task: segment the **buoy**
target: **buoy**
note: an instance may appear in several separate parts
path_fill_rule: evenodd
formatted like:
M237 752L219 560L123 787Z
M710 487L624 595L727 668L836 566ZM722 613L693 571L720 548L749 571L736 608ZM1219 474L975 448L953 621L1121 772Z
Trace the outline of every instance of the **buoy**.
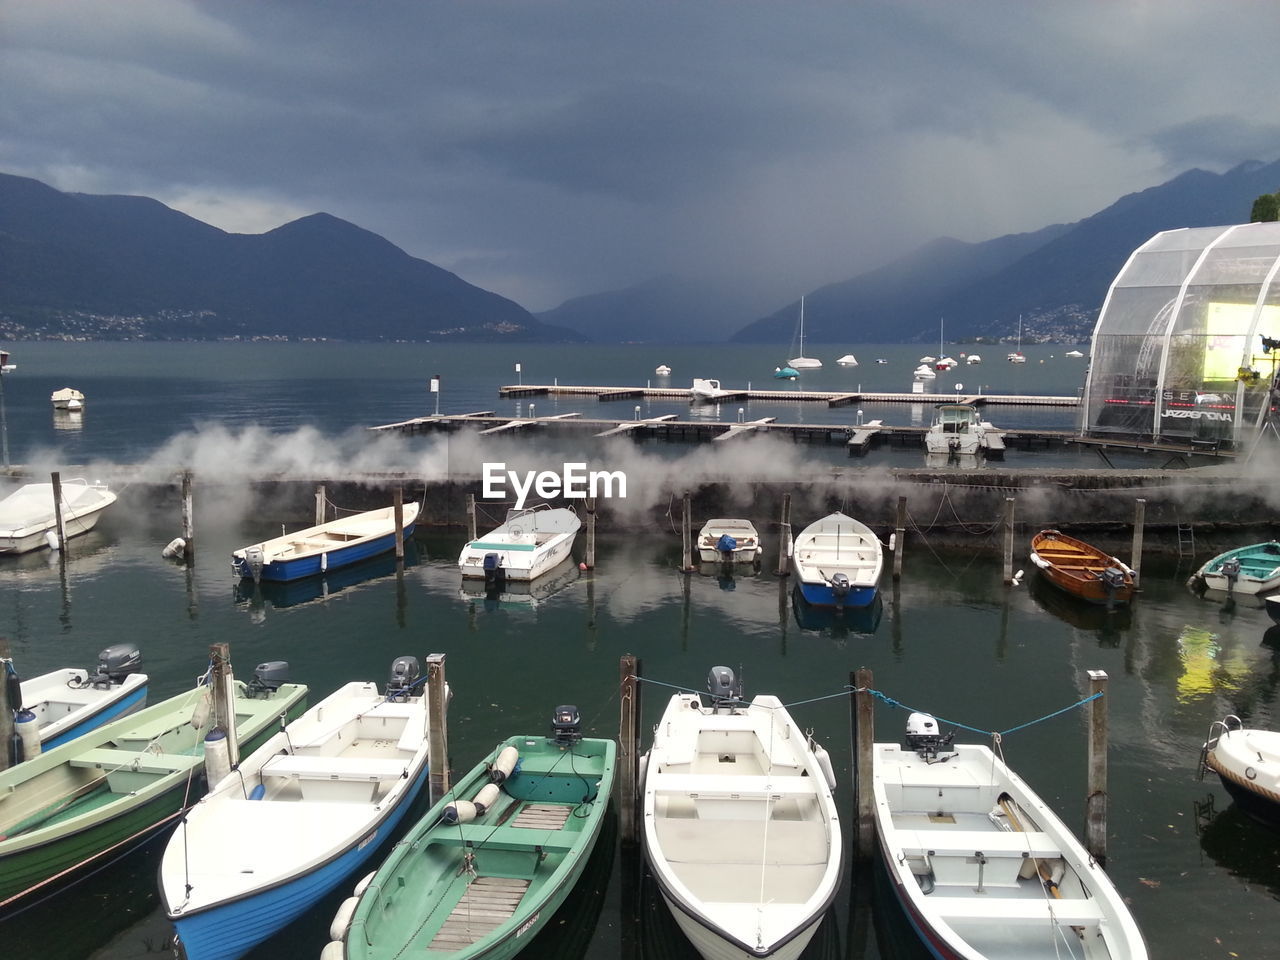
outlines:
M500 784L510 776L518 760L518 749L513 746L507 746L499 754L490 771L490 778L493 783Z
M353 896L344 900L336 912L329 931L332 941L342 941L347 931L359 901L359 896Z
M51 550L57 552L60 548L60 546L56 532L51 529L46 532L46 543Z
M345 956L345 947L343 941L331 941L322 949L320 956L320 960L342 960Z
M181 536L174 539L162 549L162 557L168 559L179 559L183 558L185 554L186 542Z
M495 783L489 783L480 790L472 801L477 817L483 816L493 805L497 800L500 794L500 787Z
M265 795L265 784L259 782L250 793L248 799L252 801L255 801L263 799Z
M39 731L39 725L36 715L33 711L23 709L16 713L13 720L15 732L20 738L23 754L22 760L29 760L41 754L41 745Z
M580 562L578 566L580 571L584 571L588 570L588 565L584 562Z
M229 744L225 732L220 729L214 729L204 738L204 763L207 782L210 788L218 783L231 772Z
M372 871L365 876L357 885L354 891L354 895L358 897L362 895L372 881L377 871Z
M451 825L472 822L477 814L475 804L466 800L457 800L446 806L443 815L443 821L447 824Z
M212 688L206 685L194 708L191 723L196 730L203 729L206 725L212 711Z
M836 779L829 753L822 746L813 744L815 757L827 783L829 789L835 790L836 786Z

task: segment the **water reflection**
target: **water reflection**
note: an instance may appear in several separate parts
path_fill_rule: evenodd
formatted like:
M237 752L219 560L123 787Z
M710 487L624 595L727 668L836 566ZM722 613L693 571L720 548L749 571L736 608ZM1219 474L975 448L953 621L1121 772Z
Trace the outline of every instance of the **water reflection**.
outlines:
M238 579L233 586L234 602L239 605L247 604L251 615L261 619L268 605L277 609L285 609L318 600L325 600L345 590L376 583L394 577L397 572L397 559L392 551L384 554L322 574L285 582L265 581L255 582L249 579ZM421 547L411 538L404 543L404 567L409 568L419 563L422 557Z
M839 640L847 639L851 635L870 635L876 632L883 614L882 594L878 590L872 603L864 607L845 607L842 611L832 608L812 606L803 599L798 583L792 586L791 605L796 624L803 630L820 633Z
M80 431L83 427L84 411L59 410L55 409L53 413L53 426L55 430L64 431Z
M479 603L485 611L492 612L503 608L518 609L534 609L554 596L570 587L581 578L581 573L576 563L570 557L545 574L532 581L507 581L499 587L488 586L482 578L462 578L458 597L474 605Z
M1069 595L1037 574L1033 574L1029 582L1030 593L1037 605L1056 618L1078 629L1097 634L1101 646L1117 647L1132 623L1133 612L1130 603L1109 608L1100 604L1092 604Z
M1265 826L1250 818L1235 804L1220 812L1214 811L1214 798L1210 796L1207 802L1198 806L1197 814L1201 848L1212 860L1235 877L1247 883L1263 886L1272 898L1280 899L1280 831Z

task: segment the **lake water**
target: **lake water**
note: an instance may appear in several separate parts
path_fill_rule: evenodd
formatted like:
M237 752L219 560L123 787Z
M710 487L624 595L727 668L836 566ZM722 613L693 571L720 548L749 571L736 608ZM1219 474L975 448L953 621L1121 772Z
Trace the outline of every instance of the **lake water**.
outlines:
M197 518L201 553L193 570L158 556L177 519L108 513L98 530L71 542L65 566L44 553L0 560L0 629L24 675L93 662L101 647L128 640L139 643L151 678L153 703L186 687L204 667L210 643L229 642L239 676L259 661L285 659L314 702L348 679L382 680L400 654L445 653L452 692L450 758L455 770L467 769L500 738L547 729L557 703L577 703L590 735L616 736L618 659L625 652L643 658L645 676L670 684L702 688L708 668L721 663L741 670L748 693L768 692L793 704L840 692L852 669L871 668L877 688L903 703L984 730L1007 730L1079 701L1086 695L1089 668L1109 674L1110 753L1109 875L1128 900L1155 958L1265 957L1275 955L1272 923L1280 916L1280 838L1240 817L1217 782L1196 779L1198 755L1208 725L1228 713L1274 728L1280 687L1280 632L1263 610L1194 597L1183 585L1190 568L1147 560L1143 591L1131 614L1081 609L1031 577L1021 587L1002 586L999 561L974 551L936 550L920 539L908 551L904 577L896 590L884 579L883 606L871 617L813 616L769 573L733 578L679 574L679 533L668 526L641 536L601 532L597 570L581 574L567 567L537 596L475 597L461 591L455 563L461 537L429 532L414 542L402 576L385 564L289 591L239 589L227 562L230 550L277 530L279 517L220 514L207 505ZM284 439L317 424L328 432L394 421L428 412L427 377L446 378L442 410L511 409L495 387L511 379L640 384L656 363L709 366L712 358L737 355L736 368L703 371L726 380L774 362L767 348L19 344L12 350L19 369L5 378L8 428L14 462L135 462L185 448L172 438L220 422L230 430L261 428ZM6 956L122 959L157 953L168 935L153 884L159 843L0 925ZM643 885L639 924L632 923L623 857L609 843L593 861L590 880L528 955L606 958L693 956ZM1085 717L1078 709L1004 738L1004 756L1071 825L1082 828L1085 794ZM810 957L895 958L918 956L873 876L851 873ZM841 697L795 707L794 716L832 752L845 822L852 825L848 707ZM254 957L317 957L342 890L253 954ZM47 399L50 390L71 384L88 395L88 409L75 432L53 428ZM1073 393L1083 371L1045 353L1045 393ZM829 349L908 361L925 352L922 346ZM899 739L905 714L877 707L878 740ZM645 687L646 729L660 714L669 691Z

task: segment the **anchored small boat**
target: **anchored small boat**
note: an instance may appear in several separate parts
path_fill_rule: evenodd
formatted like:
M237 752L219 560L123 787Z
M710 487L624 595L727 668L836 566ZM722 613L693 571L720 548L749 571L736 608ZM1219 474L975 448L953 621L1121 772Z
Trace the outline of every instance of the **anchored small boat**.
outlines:
M1094 546L1053 529L1046 529L1032 536L1030 558L1047 581L1071 595L1095 604L1120 605L1130 603L1135 589L1133 570L1121 560Z
M855 356L851 354L846 354L837 359L836 364L843 366L859 366L858 362Z
M864 607L872 603L876 595L883 562L881 543L873 531L861 522L838 511L809 525L796 537L792 553L792 561L803 597L809 603L817 606Z
M936 380L936 373L927 365L922 364L913 371L913 379L920 381Z
M1244 594L1261 594L1280 587L1280 542L1269 541L1236 548L1218 555L1207 562L1192 576L1192 581L1198 581L1206 588Z
M483 578L487 585L499 587L507 581L530 581L550 571L569 556L582 522L570 508L551 508L544 504L533 508L509 511L504 523L463 547L458 562L463 578Z
M1201 755L1199 773L1201 780L1208 769L1218 775L1223 786L1243 812L1255 819L1274 827L1280 827L1280 732L1246 728L1239 717L1230 715L1211 724Z
M113 720L127 715L146 704L148 676L140 672L141 654L133 644L117 644L100 651L96 673L90 675L86 669L64 668L20 682L21 709L15 712L15 729L23 739L25 759L30 759L40 752L53 749ZM28 732L33 726L35 734Z
M720 381L715 379L694 378L690 392L691 402L695 403L702 402L713 402L729 394L730 391L722 389Z
M428 704L416 657L396 658L384 693L372 682L349 682L266 741L187 812L166 845L159 874L161 896L186 960L233 960L271 936L360 869L397 828L428 780Z
M232 569L238 577L275 581L289 581L311 576L361 561L394 549L396 531L395 510L394 506L354 514L235 550L232 555ZM404 503L401 511L403 537L412 536L419 510L419 504Z
M58 514L53 483L30 483L22 486L0 501L0 553L22 553L48 546L56 546ZM60 482L62 528L67 539L86 533L96 525L102 512L118 499L104 484L92 484L83 479L71 479Z
M583 738L577 708L566 705L555 709L551 736L515 736L501 742L406 834L383 864L357 886L355 895L341 905L329 931L334 938L322 951L322 960L377 960L396 956L437 958L507 960L529 943L571 893L600 834L613 785L617 745L611 740Z
M706 960L767 957L794 960L812 939L840 885L844 858L838 811L832 793L835 779L826 753L801 731L776 696L758 695L747 703L732 669L718 665L708 674L709 704L696 693L676 693L666 707L643 765L644 844L646 856L665 903L684 934Z
M206 747L228 742L212 722L216 712L210 680L213 666L195 688L102 726L0 774L0 912L54 880L61 880L143 841L173 821L203 794ZM304 708L307 686L285 682L287 663L273 661L259 665L250 684L232 679L228 687L234 701L236 738L247 752L255 748L277 728L281 718L297 716Z
M670 375L672 371L670 366L665 364L660 364L655 369L655 375L661 377L665 377Z
M798 324L799 355L790 359L787 364L796 370L817 369L822 367L821 360L804 356L804 314L805 312L803 295L800 300L800 308Z
M951 745L951 736L941 736L935 718L914 712L907 721L906 746L882 742L874 745L873 784L878 843L895 894L931 955L942 960L1057 960L1066 956L1097 960L1144 960L1148 955L1142 936L1124 901L1103 870L1056 815L1022 779L984 745Z
M700 560L704 562L739 563L759 563L763 553L763 547L757 530L750 521L743 519L718 518L709 520L702 527L697 540Z
M773 374L774 379L782 379L794 381L799 378L799 372L794 368L789 365L783 365L785 366L775 367Z
M64 411L78 411L84 409L85 395L77 389L66 387L52 392L50 400L54 409Z

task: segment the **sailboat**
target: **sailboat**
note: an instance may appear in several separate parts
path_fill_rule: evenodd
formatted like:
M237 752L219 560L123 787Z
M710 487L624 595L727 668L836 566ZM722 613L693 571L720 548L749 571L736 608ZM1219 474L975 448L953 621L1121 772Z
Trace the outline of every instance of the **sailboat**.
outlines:
M1007 361L1014 363L1026 363L1026 357L1021 353L1022 314L1019 314L1017 344L1016 351L1007 355Z
M802 296L800 302L800 310L798 332L800 355L788 361L788 366L796 370L811 369L817 369L822 367L822 363L819 359L804 357L804 297Z
M940 344L939 357L935 362L935 369L946 371L958 365L958 362L945 353L944 319L940 317Z

